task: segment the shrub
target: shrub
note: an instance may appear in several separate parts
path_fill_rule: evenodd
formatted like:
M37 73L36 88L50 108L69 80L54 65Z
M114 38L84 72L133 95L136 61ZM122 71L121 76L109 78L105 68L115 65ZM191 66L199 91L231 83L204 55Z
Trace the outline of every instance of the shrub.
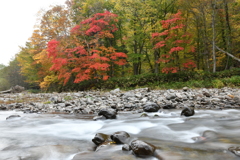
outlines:
M216 88L220 88L224 87L224 83L220 80L218 79L216 79L212 81L213 87Z

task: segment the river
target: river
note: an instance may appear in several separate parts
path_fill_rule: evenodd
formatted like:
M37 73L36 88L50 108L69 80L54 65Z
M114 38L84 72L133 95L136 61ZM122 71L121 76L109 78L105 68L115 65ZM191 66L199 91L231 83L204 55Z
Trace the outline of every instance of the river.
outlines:
M91 120L94 115L79 115L57 114L25 114L21 112L11 111L0 111L0 160L75 160L79 159L86 160L99 160L140 159L128 153L123 153L121 150L122 145L114 146L104 150L100 150L98 153L93 151L94 143L91 141L96 133L111 134L118 131L125 131L129 133L131 137L137 138L153 144L157 147L157 152L163 159L168 160L231 160L240 159L227 149L232 146L240 146L240 110L228 109L230 110L196 110L195 116L189 117L180 117L180 110L165 110L161 112L154 113L150 113L148 117L140 117L141 114L120 113L115 120L95 121ZM21 117L14 118L6 120L7 116L19 114ZM205 138L200 137L205 133ZM196 139L202 140L196 142ZM152 160L157 158L151 157Z

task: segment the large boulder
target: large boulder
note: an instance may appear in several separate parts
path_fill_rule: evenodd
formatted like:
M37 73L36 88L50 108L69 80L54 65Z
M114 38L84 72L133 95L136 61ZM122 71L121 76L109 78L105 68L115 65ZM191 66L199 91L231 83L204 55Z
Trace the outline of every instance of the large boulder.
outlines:
M161 107L157 104L155 103L148 103L143 106L143 110L146 112L157 112L160 108Z
M99 116L103 115L102 116L106 117L106 119L116 119L117 111L113 109L101 109L98 114Z

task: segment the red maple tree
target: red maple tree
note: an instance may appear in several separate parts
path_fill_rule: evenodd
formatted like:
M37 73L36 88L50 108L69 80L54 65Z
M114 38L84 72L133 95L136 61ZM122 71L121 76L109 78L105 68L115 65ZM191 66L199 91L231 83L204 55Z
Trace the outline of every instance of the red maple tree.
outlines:
M163 74L164 73L175 73L182 69L188 70L196 67L195 63L191 60L187 59L180 59L180 54L190 53L191 52L195 52L194 48L195 47L191 45L191 35L185 31L185 26L183 23L184 18L180 15L182 14L179 10L177 13L172 15L169 19L161 21L163 31L159 33L153 33L152 36L152 40L154 41L155 45L153 49L162 49L164 52L164 54L161 54L159 59L158 59L157 63L164 63L165 65L162 69Z
M78 25L72 28L71 33L70 43L63 42L52 40L48 43L48 55L53 58L51 70L56 71L59 79L63 79L65 84L69 81L70 77L74 77L74 83L78 83L85 80L94 79L101 79L105 80L109 78L108 72L111 66L116 65L122 65L126 64L127 55L122 52L117 52L111 43L114 37L114 34L118 29L115 24L118 20L116 19L118 15L106 11L103 13L98 13L94 15L90 18L83 21Z

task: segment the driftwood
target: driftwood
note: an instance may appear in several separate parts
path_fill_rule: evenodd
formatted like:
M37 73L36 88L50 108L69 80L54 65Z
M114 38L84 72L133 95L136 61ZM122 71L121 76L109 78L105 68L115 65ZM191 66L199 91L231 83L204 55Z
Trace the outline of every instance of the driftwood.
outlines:
M0 90L0 94L13 93L20 93L25 90L25 88L21 86L17 85L13 87L12 86L9 90L1 91Z

